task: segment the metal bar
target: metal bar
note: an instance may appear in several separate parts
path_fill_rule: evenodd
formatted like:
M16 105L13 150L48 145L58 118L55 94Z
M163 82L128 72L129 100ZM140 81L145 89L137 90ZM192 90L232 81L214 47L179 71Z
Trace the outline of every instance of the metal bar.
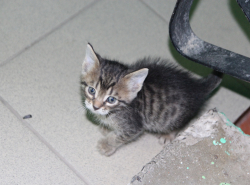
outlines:
M241 8L249 22L250 22L250 0L237 0L237 2Z
M204 41L197 37L190 27L189 18L189 14L190 10L193 0L178 0L171 18L169 26L170 37L173 44L179 53L191 60L204 65L213 69L220 72L225 73L240 79L250 82L250 58L244 56L222 48L209 43Z

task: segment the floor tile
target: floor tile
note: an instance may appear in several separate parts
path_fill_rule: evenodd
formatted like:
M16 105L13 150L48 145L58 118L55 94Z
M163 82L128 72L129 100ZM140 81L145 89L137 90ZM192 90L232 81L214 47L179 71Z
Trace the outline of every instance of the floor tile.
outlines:
M35 185L42 184L79 184L83 185L85 183L79 178L61 161L41 142L37 138L34 134L27 129L4 105L0 101L0 110L1 114L0 119L0 152L1 150L0 159L1 172L0 175L0 184L31 184Z
M77 0L68 1L66 0L58 1L42 0L44 1L34 0L24 0L20 1L14 0L5 0L0 2L0 16L1 20L0 29L0 47L1 53L0 60L0 64L6 60L13 55L17 53L24 48L29 46L32 42L48 32L56 26L83 8L90 4L93 0L87 0L83 1Z
M170 0L166 2L165 0L149 1L151 0L141 0L148 8L152 9L153 12L160 17L160 18L165 20L165 22L169 24L171 16L175 7L177 1L173 0Z
M81 101L79 85L79 77L81 69L81 65L85 52L86 44L86 40L93 41L92 44L103 54L130 60L147 50L153 53L158 48L150 47L143 47L132 43L135 42L149 45L154 44L163 39L159 38L153 39L148 37L148 41L143 41L152 33L151 26L160 27L159 32L163 33L168 28L165 25L161 26L161 21L157 22L158 18L140 3L135 1L120 1L118 2L109 1L97 3L94 7L71 22L63 28L32 48L28 51L0 69L0 75L3 80L1 85L0 91L13 105L19 111L21 115L32 114L33 117L29 121L40 133L46 139L85 176L94 184L126 184L138 170L161 150L162 146L159 145L156 137L151 135L145 135L137 142L132 143L125 147L120 149L115 155L109 158L101 156L96 149L96 142L102 137L95 125L90 122L80 110L76 111L81 105ZM137 27L150 14L152 15L145 27ZM103 24L104 20L110 20L100 28L100 24ZM163 54L166 48L159 51ZM136 16L139 10L141 16ZM165 44L162 40L160 44ZM117 26L113 29L109 29L115 26ZM126 12L130 10L129 14Z

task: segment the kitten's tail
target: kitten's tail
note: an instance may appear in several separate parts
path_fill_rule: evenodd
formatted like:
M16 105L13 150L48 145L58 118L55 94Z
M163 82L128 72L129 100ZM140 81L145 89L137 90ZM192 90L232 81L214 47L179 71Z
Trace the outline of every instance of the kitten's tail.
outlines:
M223 74L224 73L219 72L214 70L211 74L206 77L207 78L202 79L202 84L203 88L207 88L206 89L207 94L210 94L213 90L219 86L222 80Z

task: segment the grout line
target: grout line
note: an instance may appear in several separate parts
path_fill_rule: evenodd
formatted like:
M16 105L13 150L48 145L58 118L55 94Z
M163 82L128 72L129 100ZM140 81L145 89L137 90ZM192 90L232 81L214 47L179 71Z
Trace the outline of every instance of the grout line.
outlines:
M5 65L12 60L19 56L24 52L28 50L33 46L40 42L40 41L44 39L62 27L70 21L82 13L82 12L96 4L99 0L95 0L89 4L81 9L79 11L72 15L68 18L62 22L57 25L57 26L53 28L49 31L43 35L39 37L32 42L28 45L16 53L12 56L8 58L2 62L0 63L0 67L1 67Z
M143 5L144 3L144 7L145 6L150 10L158 17L163 21L168 24L169 24L169 21L168 21L155 10L145 2L143 0L139 0Z
M33 134L38 137L38 139L50 149L62 162L66 164L66 166L76 174L84 183L88 185L90 184L88 180L84 178L78 170L68 161L48 142L43 136L39 134L39 132L34 129L27 121L23 120L22 116L5 100L4 100L2 96L0 96L0 101L16 116Z

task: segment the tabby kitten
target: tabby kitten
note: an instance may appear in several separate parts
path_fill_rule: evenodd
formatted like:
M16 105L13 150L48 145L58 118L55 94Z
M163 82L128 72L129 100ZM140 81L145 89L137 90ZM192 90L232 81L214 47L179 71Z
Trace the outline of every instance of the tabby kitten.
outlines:
M100 153L107 156L111 155L120 147L125 144L134 140L144 132L144 130L161 134L170 134L184 127L188 122L197 112L199 108L211 91L215 89L221 82L221 74L216 72L203 79L196 79L190 76L188 72L181 71L174 66L168 64L166 60L146 58L141 60L132 65L128 65L122 64L116 61L110 60L103 58L95 52L92 46L88 43L86 51L86 55L82 65L82 72L81 81L83 92L85 99L85 107L97 117L100 123L111 130L104 139L99 140L97 147Z

